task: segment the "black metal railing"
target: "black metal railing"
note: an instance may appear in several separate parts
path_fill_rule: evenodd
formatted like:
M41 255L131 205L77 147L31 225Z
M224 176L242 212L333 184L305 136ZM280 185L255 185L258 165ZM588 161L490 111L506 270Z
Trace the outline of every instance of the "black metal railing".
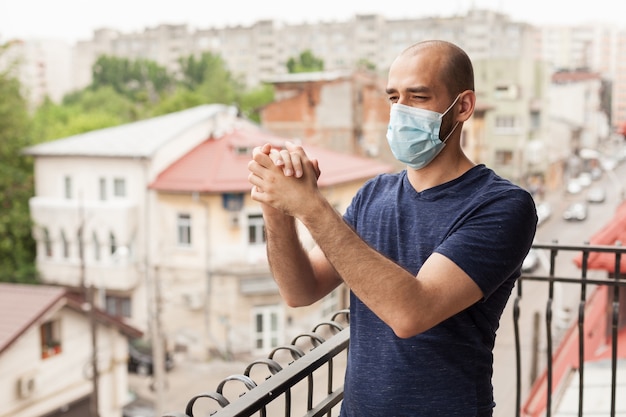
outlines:
M578 393L577 416L583 417L584 393L585 388L584 375L587 349L586 342L592 333L602 338L601 343L610 343L611 381L610 406L610 417L616 417L616 405L618 334L620 327L620 289L626 286L626 280L621 279L622 260L626 253L626 247L595 245L562 245L554 244L534 244L533 248L548 254L547 275L530 274L522 276L516 285L517 293L513 301L513 306L516 361L516 415L550 417L554 414L555 396L564 388L558 384L566 379L564 373L568 371L578 371ZM541 378L532 377L530 382L534 384L535 392L528 393L540 398L531 408L528 404L523 407L522 377L523 373L520 322L525 288L533 283L544 283L548 288L544 314L545 348L545 370ZM562 284L578 287L579 291L577 303L572 311L577 310L577 314L573 315L568 327L558 332L555 324L555 286ZM588 312L591 307L591 289L600 289L611 290L593 300L593 304L606 305L607 308L600 312L604 316L606 327L598 329L588 329ZM575 253L574 259L568 258L570 265L575 261L578 265L579 277L557 272L557 256L564 253ZM614 265L610 274L605 271L593 271L590 267L590 258L601 254L609 255ZM567 339L576 345L575 363L556 364L555 360L563 359L566 355L564 346ZM531 362L535 362L539 350L535 344ZM536 315L535 325L540 319L540 315ZM597 277L591 277L591 272L596 272ZM555 345L560 354L556 356Z
M220 382L215 391L202 393L195 396L188 402L184 413L177 412L167 413L162 417L197 417L201 415L211 415L215 417L237 416L244 417L256 414L263 416L292 415L294 408L306 404L306 409L300 411L300 415L310 417L326 415L330 417L332 409L340 403L343 398L343 374L337 376L334 364L340 354L347 353L342 359L346 359L349 342L349 310L341 310L333 315L331 320L317 324L310 333L304 333L295 337L290 344L278 347L271 351L267 358L255 361L248 365L242 374L228 376ZM242 395L240 391L232 391L232 395L226 395L225 388L231 381L243 384L246 389ZM265 369L254 377L253 372L258 368ZM294 400L296 393L305 397L306 401L299 397ZM199 404L206 400L210 404ZM200 410L196 409L200 406L205 406ZM216 405L221 408L215 410Z
M590 290L600 287L611 288L609 331L606 339L611 341L611 417L615 417L616 403L617 350L620 304L620 289L626 286L626 280L621 280L620 273L621 261L626 253L626 248L619 246L575 245L546 244L534 244L533 249L549 255L546 268L548 275L525 274L518 280L516 296L512 297L516 362L516 416L536 416L524 410L523 400L531 393L521 389L534 384L544 390L541 416L551 417L553 408L554 394L553 389L555 374L553 359L555 354L554 346L564 340L566 333L561 324L561 331L555 330L555 286L566 284L580 289L577 318L569 323L578 335L578 363L573 366L579 371L578 415L582 417L584 383L583 378L585 366L585 322ZM334 361L345 358L349 344L349 314L346 309L334 314L331 321L318 324L311 333L305 333L293 339L291 344L274 349L267 358L254 361L239 375L232 375L222 380L215 391L198 394L191 398L184 412L167 413L162 417L198 417L202 415L211 415L215 417L231 417L293 415L308 417L330 415L343 398L343 375L337 375L334 371ZM544 313L545 321L545 345L544 366L539 365L541 361L538 357L543 349L538 348L538 343L533 343L530 362L525 369L542 367L545 371L540 379L534 371L525 385L522 381L524 349L522 345L522 328L529 315L523 313L524 296L534 284L547 286L547 300ZM607 253L614 258L615 272L610 278L606 272L599 273L600 277L590 277L589 259L591 254ZM580 267L573 273L562 273L557 271L557 254L574 253L580 257ZM534 339L542 338L536 332L538 318L535 314L534 326L523 333L525 341L530 332ZM232 389L230 394L226 393L226 385L231 383L245 386L244 393ZM305 404L307 409L294 411L294 404ZM281 362L277 357L280 353L288 355ZM251 375L257 367L265 371ZM297 386L300 397L294 401ZM545 386L536 383L545 379ZM325 374L319 375L321 369L327 370ZM534 298L532 291L526 298ZM310 349L306 353L303 344ZM326 386L320 393L320 385Z

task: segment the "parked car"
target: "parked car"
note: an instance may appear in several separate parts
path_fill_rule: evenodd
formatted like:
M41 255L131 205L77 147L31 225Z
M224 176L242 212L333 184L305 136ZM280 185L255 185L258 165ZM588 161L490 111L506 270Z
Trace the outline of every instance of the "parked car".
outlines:
M578 175L577 180L580 185L584 188L590 186L593 180L593 178L591 174L587 172L583 172Z
M539 265L539 261L538 256L536 249L531 248L524 260L521 269L523 273L530 273L534 271Z
M563 214L563 219L570 221L582 221L586 219L587 215L588 208L586 203L581 202L577 202L569 205L566 209Z
M583 188L583 187L577 178L573 178L568 181L566 189L568 194L577 194L581 192Z
M551 205L547 202L543 202L536 205L537 219L538 217L537 226L538 226L548 219L549 219L552 213Z
M592 203L601 203L605 201L606 197L606 193L604 188L597 186L599 187L594 187L589 190L586 196L586 198L587 202Z
M137 338L129 340L128 371L142 375L153 375L153 351L151 342L145 339ZM164 366L167 371L171 370L174 366L173 355L166 350L165 353L165 362Z

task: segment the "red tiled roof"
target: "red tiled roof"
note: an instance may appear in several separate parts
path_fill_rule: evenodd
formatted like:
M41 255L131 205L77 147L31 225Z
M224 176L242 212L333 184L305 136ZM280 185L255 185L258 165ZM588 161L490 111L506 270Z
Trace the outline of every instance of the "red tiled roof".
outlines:
M0 283L0 352L2 352L25 331L63 298L65 290L61 288L45 286L25 285Z
M589 243L592 245L607 245L611 246L616 244L617 242L626 243L626 200L617 208L614 217L600 230L592 236ZM611 273L615 273L615 266L616 260L614 254L602 252L593 252L589 254L588 265L588 269L605 270ZM622 256L620 263L620 274L626 274L626 256ZM582 267L582 254L578 254L574 259L574 262L578 267Z
M250 188L247 166L251 156L251 148L269 143L280 148L287 139L275 136L259 129L237 129L219 138L209 138L160 173L150 187L159 191L215 193L232 192L247 192ZM370 178L380 173L392 171L392 166L371 159L343 154L319 148L305 146L308 156L318 159L321 171L319 182L320 187L339 184L351 181ZM239 148L243 152L236 152Z
M563 72L557 72L552 75L552 82L556 83L560 83L577 82L591 80L597 80L601 79L600 74L591 72L581 71L565 71Z
M39 285L32 285L0 283L0 354L6 349L26 331L48 313L56 310L66 305L77 311L82 311L83 300L62 287ZM117 326L126 334L133 337L138 337L142 335L140 331L103 312L97 310L97 319L101 322Z

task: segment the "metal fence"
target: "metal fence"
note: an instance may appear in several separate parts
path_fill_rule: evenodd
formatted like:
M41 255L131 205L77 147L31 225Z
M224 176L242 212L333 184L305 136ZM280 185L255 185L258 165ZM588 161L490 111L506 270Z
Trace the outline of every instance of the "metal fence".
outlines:
M620 298L624 299L626 280L622 279L621 272L624 268L626 248L621 246L587 245L562 245L554 243L533 245L534 250L541 250L548 253L547 275L532 274L522 275L516 286L517 292L513 300L516 362L516 415L551 417L555 411L555 396L562 394L563 384L567 372L577 371L578 376L577 387L578 393L577 416L582 417L584 408L585 374L586 359L589 355L592 343L609 345L610 353L611 385L609 413L604 415L616 416L616 398L619 331L626 323L620 323L620 310L624 314L626 306L620 306ZM522 363L522 346L523 334L520 330L520 320L523 311L522 306L526 287L533 283L544 283L547 287L547 297L543 315L535 314L535 325L543 317L543 335L533 334L533 339L544 338L546 347L540 350L535 342L529 365ZM556 285L565 286L578 290L579 294L569 325L560 332L555 324L559 312L555 307ZM544 362L543 375L532 375L530 379L534 389L529 394L541 399L532 407L522 399L522 378L524 370L530 369L536 374L537 364ZM575 254L574 259L578 265L579 276L564 274L557 270L557 256ZM574 344L574 362L566 363L568 341ZM593 303L595 305L596 321L591 323ZM602 270L593 270L602 263ZM603 262L598 262L598 257L604 257ZM602 327L590 329L594 324ZM543 352L543 358L538 357Z
M522 379L525 370L540 367L545 370L541 376L535 371L527 384L534 384L535 392L543 389L541 413L547 417L552 415L554 395L555 377L560 377L560 373L555 370L555 346L564 339L564 335L555 331L555 286L562 285L574 286L580 293L578 300L578 313L570 328L578 335L578 363L574 365L578 370L579 380L578 415L583 416L583 404L585 357L585 326L590 292L594 289L604 287L611 288L609 304L610 310L608 339L611 351L611 416L615 417L616 409L617 346L620 315L620 289L626 286L626 281L620 279L620 268L626 249L620 246L563 245L555 244L534 244L533 248L549 254L548 275L525 274L517 281L516 292L512 298L516 360L516 417L535 415L523 411L524 394ZM318 324L311 332L299 335L290 344L276 348L265 358L253 362L239 375L232 375L222 380L215 391L197 394L190 399L184 412L167 413L162 417L203 417L209 415L216 417L231 417L293 415L309 417L338 415L338 406L343 398L343 373L339 375L335 372L334 363L338 360L345 360L349 345L349 314L347 310L342 310L334 315L330 321ZM534 282L543 283L547 288L544 322L545 336L538 335L533 330L533 339L545 338L545 348L540 350L535 342L529 365L523 362L522 335L526 341L529 333L522 334L520 320L522 316L525 291ZM589 256L606 253L613 258L616 272L611 277L589 278ZM576 253L580 258L580 276L558 274L556 256L564 253ZM227 392L227 385L237 387ZM296 411L296 404L306 408ZM294 400L296 389L301 395ZM543 360L537 357L543 353Z
M188 403L184 413L167 413L162 417L198 417L206 415L217 417L235 416L242 417L257 415L261 416L294 415L311 417L326 415L330 417L333 409L343 400L343 372L339 375L335 373L335 361L346 359L349 343L349 310L341 310L333 315L330 321L318 323L310 333L303 333L294 338L290 344L278 347L271 351L267 358L257 360L249 364L242 374L228 376L220 382L215 391L202 393L192 397ZM226 393L227 384L240 386L231 390L231 395ZM241 393L241 386L246 389Z

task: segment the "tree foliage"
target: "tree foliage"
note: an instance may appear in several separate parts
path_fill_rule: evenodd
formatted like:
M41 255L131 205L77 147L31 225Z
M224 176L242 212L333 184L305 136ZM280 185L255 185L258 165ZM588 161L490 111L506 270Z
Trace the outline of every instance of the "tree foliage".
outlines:
M111 87L118 93L136 102L143 102L154 103L174 85L174 79L165 68L150 60L140 59L132 61L128 59L103 55L98 58L92 68L92 89L96 90L102 87Z
M30 144L27 104L20 91L20 84L10 71L2 71L0 75L0 131L0 281L9 282L36 282L36 272L34 264L35 250L35 242L31 234L32 227L28 203L33 193L32 160L20 154L22 149Z
M298 58L293 57L289 58L286 64L289 73L295 73L314 72L323 71L324 67L324 63L322 59L317 57L313 54L311 50L305 50L300 54Z

